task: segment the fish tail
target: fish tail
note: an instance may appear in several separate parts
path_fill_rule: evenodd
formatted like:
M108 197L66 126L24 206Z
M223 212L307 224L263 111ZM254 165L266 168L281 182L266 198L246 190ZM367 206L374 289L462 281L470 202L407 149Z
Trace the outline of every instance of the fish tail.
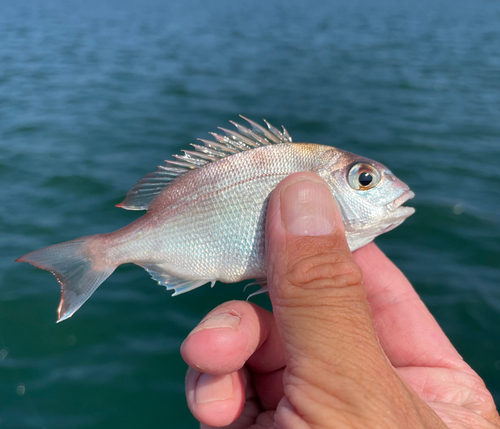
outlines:
M55 275L61 286L61 298L58 310L58 323L72 316L104 281L110 276L117 266L111 264L102 254L101 235L93 235L46 247L27 254L16 260L16 262L27 262L38 268L50 271Z

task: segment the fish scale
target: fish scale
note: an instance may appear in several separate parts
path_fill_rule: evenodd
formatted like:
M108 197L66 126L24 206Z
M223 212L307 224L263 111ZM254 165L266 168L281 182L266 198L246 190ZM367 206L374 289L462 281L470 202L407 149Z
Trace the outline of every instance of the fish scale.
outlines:
M84 237L31 252L17 260L53 272L61 285L62 294L58 312L58 321L68 318L86 301L103 281L121 264L134 263L146 269L156 281L179 294L218 280L229 283L249 279L264 279L266 275L265 258L265 218L268 198L279 182L292 173L304 171L316 173L326 181L335 197L341 212L350 249L354 250L373 240L376 236L397 226L413 213L413 209L401 205L414 194L382 164L330 146L307 143L294 143L286 130L280 131L266 121L267 129L245 118L252 128L234 123L237 131L221 128L225 135L212 133L215 141L201 140L203 145L193 144L195 151L185 151L138 182L119 206L129 210L148 210L145 214L134 222L115 232Z
M231 282L238 281L244 276L263 276L264 232L262 221L265 203L269 194L283 178L294 172L316 170L318 166L318 158L315 153L332 149L322 146L312 149L307 145L289 144L257 149L224 160L217 164L212 165L215 174L208 167L197 175L190 174L185 176L174 185L181 189L194 189L193 203L187 206L181 201L182 207L176 216L170 216L161 239L165 244L163 252L165 256L173 254L185 262L176 261L176 267L169 270L178 277L203 276L207 280L216 278L222 281ZM160 206L168 207L175 212L177 199L165 194L150 208L165 213ZM170 225L179 225L180 230L173 235L169 234ZM185 214L189 212L191 223L186 225ZM214 253L214 247L219 247L223 251ZM181 271L179 267L187 267ZM202 186L207 181L211 182Z

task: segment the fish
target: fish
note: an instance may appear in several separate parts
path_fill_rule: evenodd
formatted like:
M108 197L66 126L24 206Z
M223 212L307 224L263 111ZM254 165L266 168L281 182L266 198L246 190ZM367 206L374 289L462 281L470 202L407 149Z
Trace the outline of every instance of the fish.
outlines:
M231 121L235 129L220 128L222 134L210 133L214 140L200 139L201 144L191 144L194 150L185 150L142 179L128 192L124 201L116 206L129 210L148 210L143 216L117 231L83 237L33 251L16 260L53 273L62 287L57 322L70 318L120 264L133 263L142 267L160 284L177 295L216 281L231 283L249 279L263 280L266 276L265 253L265 217L269 196L281 180L296 172L312 172L324 179L331 189L341 213L349 248L353 251L367 244L379 235L395 228L414 212L414 208L402 206L406 201L414 197L414 193L385 166L373 160L327 145L294 142L285 128L279 129L264 120L266 127L242 116L246 125Z

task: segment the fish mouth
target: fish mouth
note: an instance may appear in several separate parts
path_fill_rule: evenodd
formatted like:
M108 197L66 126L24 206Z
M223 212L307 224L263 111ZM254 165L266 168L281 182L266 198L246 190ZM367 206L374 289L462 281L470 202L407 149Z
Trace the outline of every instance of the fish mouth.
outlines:
M405 202L415 197L415 195L412 191L408 190L401 195L392 202L386 205L386 206L389 211L387 218L388 222L384 225L380 234L387 232L395 228L400 225L403 221L414 213L415 213L415 209L412 207L406 207L402 206Z
M399 214L408 213L407 217L408 216L414 213L415 209L411 207L402 207L402 204L411 199L416 195L411 190L407 190L401 195L392 202L385 206L392 212L397 212L399 216Z
M401 195L392 202L386 205L386 206L389 211L388 218L389 222L385 226L382 232L384 233L389 231L395 228L401 224L404 220L416 212L413 207L406 207L402 206L405 202L413 198L414 198L415 194L411 190L407 190Z

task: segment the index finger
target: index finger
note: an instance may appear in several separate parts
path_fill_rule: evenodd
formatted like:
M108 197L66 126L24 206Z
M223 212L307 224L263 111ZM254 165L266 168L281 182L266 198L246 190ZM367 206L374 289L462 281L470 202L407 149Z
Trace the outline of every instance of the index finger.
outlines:
M246 364L252 372L266 373L275 371L285 366L284 354L272 313L252 303L241 301L230 301L220 305L210 312L188 336L181 346L181 354L188 365L204 373L215 375L229 374L239 370Z
M354 260L361 267L363 274L363 279L375 327L381 346L394 367L415 366L440 367L466 370L468 367L451 343L403 273L398 269L373 242L353 253Z

